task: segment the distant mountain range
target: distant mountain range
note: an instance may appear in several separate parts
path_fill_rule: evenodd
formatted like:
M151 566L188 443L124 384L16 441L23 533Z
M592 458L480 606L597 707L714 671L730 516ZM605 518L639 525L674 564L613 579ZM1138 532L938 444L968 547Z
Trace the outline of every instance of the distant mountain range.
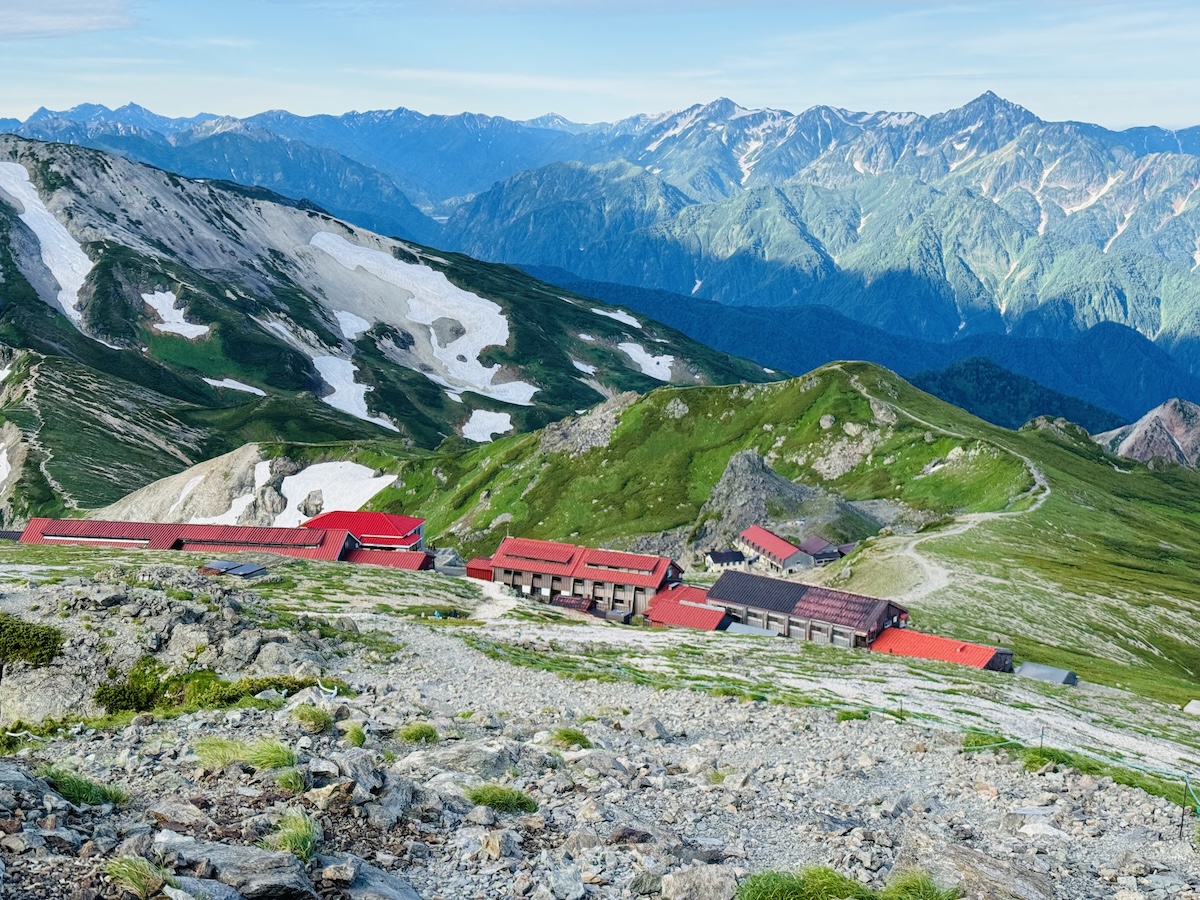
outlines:
M0 124L24 136L100 147L192 177L233 180L302 198L367 228L493 260L564 272L567 280L623 285L722 304L702 307L717 331L746 335L745 319L728 308L777 309L778 340L837 344L843 322L885 337L857 355L887 364L888 345L953 348L972 340L970 351L931 352L905 371L940 368L959 358L983 355L1008 368L1017 341L1077 344L1095 325L1118 324L1131 334L1095 342L1122 346L1121 356L1096 362L1121 367L1148 342L1174 361L1161 374L1107 393L1103 406L1130 418L1173 396L1194 397L1200 357L1200 129L1137 128L1119 133L1084 123L1050 122L989 92L960 108L928 117L906 112L860 113L820 105L802 113L748 109L725 99L675 112L585 126L553 115L522 122L480 115L428 116L405 109L306 117L276 110L244 119L210 116L168 120L133 104L114 111L89 105ZM724 348L772 365L753 338L725 340ZM699 338L673 300L671 310L651 313Z

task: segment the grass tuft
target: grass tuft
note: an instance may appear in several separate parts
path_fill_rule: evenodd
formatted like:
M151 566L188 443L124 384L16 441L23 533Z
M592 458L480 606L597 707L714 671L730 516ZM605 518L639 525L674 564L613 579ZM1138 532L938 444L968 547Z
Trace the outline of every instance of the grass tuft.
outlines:
M507 813L521 812L534 814L538 807L536 801L524 791L495 784L486 784L469 788L465 793L467 799L479 806L486 806L498 812Z
M569 750L574 748L589 749L594 746L585 733L581 730L569 727L560 727L553 732L551 743L558 747Z
M128 792L113 785L102 785L80 776L60 766L47 765L38 770L38 776L48 782L64 799L73 804L97 806L109 803L120 805L127 804L130 798Z
M158 895L164 886L176 887L178 882L168 871L155 865L141 857L118 857L109 861L105 868L106 873L113 883L126 894L131 895L139 900L147 900Z
M247 763L258 770L285 769L293 767L297 764L297 753L280 741L263 738L250 745L244 758Z
M837 722L842 722L864 720L870 720L870 712L866 710L859 710L845 709L837 712L836 717Z
M954 889L945 890L938 888L928 874L918 870L905 870L894 874L882 890L874 891L852 879L826 867L811 867L796 873L766 872L750 876L739 886L736 896L737 900L958 900L963 896L961 891Z
M284 813L277 824L275 832L268 836L265 842L267 848L291 853L299 859L306 862L311 859L321 838L321 830L317 822L302 810L291 809Z
M362 725L358 723L353 723L347 730L345 734L345 741L352 747L360 748L365 745L367 738L366 733Z
M433 744L439 741L440 737L433 725L423 722L414 722L406 725L399 731L398 736L401 741L412 743L420 743Z
M216 772L222 770L231 763L246 761L251 748L243 742L223 737L212 736L198 739L193 746L193 750L205 770Z
M293 717L303 730L311 734L321 734L333 726L333 718L328 712L318 707L310 705L303 705L296 708L293 712Z
M958 900L963 896L963 892L955 888L941 890L928 874L920 870L906 869L895 873L889 878L887 884L879 894L879 900Z
M307 787L307 782L304 773L296 768L286 768L276 773L276 784L281 790L293 795L301 793L305 791Z

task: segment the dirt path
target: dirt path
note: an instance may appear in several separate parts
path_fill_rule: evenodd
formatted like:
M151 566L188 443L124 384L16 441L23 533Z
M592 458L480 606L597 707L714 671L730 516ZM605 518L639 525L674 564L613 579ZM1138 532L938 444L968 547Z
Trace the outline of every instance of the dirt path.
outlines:
M887 547L883 558L901 557L909 560L923 575L916 584L895 596L898 601L920 600L949 586L951 570L930 557L917 551L920 546L929 541L961 535L984 523L1028 514L1040 508L1053 492L1045 475L1030 458L998 443L1003 450L1021 459L1026 466L1034 482L1033 486L1011 502L1009 506L1017 506L1032 498L1033 502L1027 508L959 515L954 524L930 533L897 536L895 543ZM939 426L872 394L855 374L846 373L853 387L871 402L889 407L895 414L904 416L938 433L964 440L970 439L965 435Z

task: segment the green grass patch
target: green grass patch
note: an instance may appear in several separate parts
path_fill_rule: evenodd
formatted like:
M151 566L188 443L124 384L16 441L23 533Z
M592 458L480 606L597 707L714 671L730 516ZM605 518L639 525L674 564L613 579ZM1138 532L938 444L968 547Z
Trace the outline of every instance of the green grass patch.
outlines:
M302 810L290 808L280 819L274 832L265 839L265 845L270 849L287 852L306 862L314 856L321 837L321 830L318 823Z
M106 804L123 805L129 802L129 793L122 788L109 784L103 785L80 776L62 767L54 765L45 765L38 770L37 775L46 781L68 802L78 805L84 804L95 806Z
M275 777L276 785L282 790L289 794L294 795L304 792L307 788L307 782L304 773L296 768L287 768L278 772Z
M193 745L193 750L203 768L208 771L220 771L232 763L246 761L251 748L243 742L228 738L216 736L199 738Z
M140 900L149 900L158 896L165 886L178 887L178 880L167 870L141 857L126 856L109 860L105 866L105 872L114 885L126 894L130 895Z
M861 721L870 719L870 713L868 710L856 709L845 709L837 711L835 718L837 722Z
M63 637L61 630L57 628L28 622L6 613L0 613L0 665L18 661L37 667L48 665L61 653Z
M259 770L286 769L296 766L297 761L297 755L294 750L279 741L267 738L263 738L250 745L245 756L245 761L254 768Z
M736 900L958 900L964 895L958 889L940 889L929 875L918 870L905 870L894 873L881 890L875 891L846 876L826 867L810 867L797 873L765 872L750 876L738 888Z
M366 733L362 725L354 722L345 732L344 739L351 747L360 748L366 744L367 738Z
M495 784L486 784L468 788L464 794L471 802L481 806L485 806L502 813L535 813L538 807L536 801L524 791Z
M424 722L412 722L402 727L397 735L400 740L407 743L417 743L430 744L437 743L440 739L438 732L432 724Z
M569 750L577 748L582 749L590 749L594 745L584 732L576 728L560 727L555 730L551 737L551 743L560 748Z
M310 705L302 705L295 708L292 713L293 720L305 731L311 734L319 734L329 730L334 724L333 718L326 710Z

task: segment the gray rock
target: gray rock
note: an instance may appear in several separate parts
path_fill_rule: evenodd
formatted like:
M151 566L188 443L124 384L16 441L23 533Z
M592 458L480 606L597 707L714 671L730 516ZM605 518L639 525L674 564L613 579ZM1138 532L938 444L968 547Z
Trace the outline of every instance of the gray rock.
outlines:
M636 723L633 727L635 732L648 739L655 740L668 740L670 735L661 722L656 718L651 716L647 716Z
M384 773L383 778L383 787L376 799L363 807L372 826L384 830L390 830L405 815L412 806L414 801L415 788L412 781L392 773Z
M206 828L214 824L208 815L192 803L178 798L165 798L152 806L146 811L161 825L167 827L178 826L189 829L198 828Z
M402 770L432 772L453 772L477 775L482 778L497 778L504 774L514 761L512 747L508 741L491 740L487 741L472 741L426 750L415 751L398 762L396 766Z
M234 846L185 837L169 830L163 830L154 838L153 851L164 854L175 853L185 865L192 866L206 862L212 867L216 880L235 889L248 900L314 900L316 894L302 863L289 853L271 851L249 846Z
M582 900L586 892L582 879L581 871L578 866L568 865L551 873L547 883L553 897L557 900Z
M662 900L732 900L736 892L737 884L734 872L730 867L701 865L663 876L661 886Z
M162 893L172 900L217 900L245 900L244 894L216 880L187 877L177 877L178 887L174 889L165 887ZM179 894L170 893L175 889Z
M662 889L662 875L651 871L643 871L634 876L629 885L629 891L636 896L642 896L659 893Z

